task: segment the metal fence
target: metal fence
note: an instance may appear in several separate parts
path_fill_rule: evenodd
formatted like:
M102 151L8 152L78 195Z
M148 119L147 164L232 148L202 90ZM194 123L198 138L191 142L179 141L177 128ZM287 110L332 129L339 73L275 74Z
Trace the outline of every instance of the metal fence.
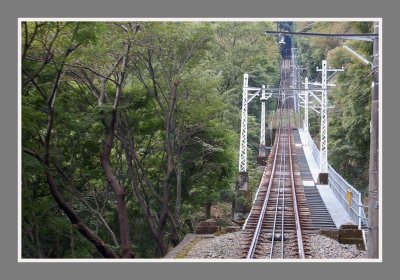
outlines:
M362 203L362 197L361 193L352 186L329 165L328 166L328 176L329 186L341 204L346 210L353 221L355 223L358 225L359 229L368 225L368 220L365 214L364 207ZM308 144L311 149L314 158L319 167L320 155L319 151L309 133L308 136Z
M308 144L311 149L313 156L317 164L317 166L320 166L320 154L319 150L315 144L310 134L308 132L307 135L308 140Z
M330 166L328 166L328 177L329 185L331 189L342 205L346 210L353 221L357 224L359 229L367 225L368 222L365 214L364 207L362 203L362 197L361 193L352 186Z

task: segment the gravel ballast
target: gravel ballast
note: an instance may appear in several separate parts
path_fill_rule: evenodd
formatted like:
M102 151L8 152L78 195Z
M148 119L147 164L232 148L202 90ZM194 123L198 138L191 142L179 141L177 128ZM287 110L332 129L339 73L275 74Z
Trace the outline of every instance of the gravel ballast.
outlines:
M212 238L205 238L196 243L191 250L187 253L186 258L197 259L243 259L245 256L245 241L243 231L237 231L239 232L230 233ZM310 245L310 255L306 257L309 259L367 259L367 252L357 249L356 245L350 244L341 244L331 238L321 235L310 235L308 240Z
M239 232L230 233L219 236L212 238L203 239L197 243L189 253L188 253L186 258L191 258L196 259L200 258L211 259L215 258L218 259L236 259L243 258L242 242L243 238L242 231L237 231Z
M311 235L309 239L310 243L310 249L311 257L309 258L316 259L364 259L368 258L367 251L357 249L356 245L352 244L340 244L335 240L325 236L321 235Z

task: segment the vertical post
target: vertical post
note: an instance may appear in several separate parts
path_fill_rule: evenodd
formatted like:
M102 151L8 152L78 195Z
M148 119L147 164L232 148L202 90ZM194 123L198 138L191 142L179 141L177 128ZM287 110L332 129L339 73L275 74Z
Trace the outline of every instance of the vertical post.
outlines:
M322 64L322 85L321 108L321 120L320 143L320 172L318 180L319 184L328 184L328 158L327 135L328 122L327 109L327 61L323 59Z
M239 223L241 221L245 218L245 213L249 213L248 207L248 203L242 200L244 197L248 201L249 192L247 191L248 187L247 159L247 128L248 106L248 74L244 74L243 87L242 105L241 126L240 142L239 161L239 178L237 184L236 198L233 200L232 211L232 216L233 220Z
M362 230L361 229L362 223L361 215L362 211L361 212L362 206L361 192L360 194L359 192L358 197L358 229Z
M297 107L297 93L294 89L298 88L297 87L297 83L296 70L295 48L293 46L292 51L292 85L293 91L292 91L294 103L294 110L297 114L298 105Z
M257 162L258 166L262 167L266 166L267 156L266 146L265 131L265 104L267 100L265 89L265 85L262 85L262 94L260 98L261 104L261 119L260 124L261 122L260 133L260 137L259 154L257 157Z
M248 89L247 91L248 83L248 74L244 74L243 89L242 105L241 128L240 140L239 163L239 173L238 190L242 191L243 190L247 190L248 181L247 164L247 129L248 107Z
M239 162L239 172L246 172L247 170L247 128L248 106L248 89L244 89L248 87L248 74L244 74L243 89L242 104L241 125L240 143Z
M305 80L305 87L304 104L305 102L304 110L305 114L304 115L304 130L306 134L307 135L305 144L308 145L309 123L309 101L308 94L309 96L308 87L308 77L306 77Z
M260 133L260 139L259 156L265 156L265 143L266 145L265 136L265 102L266 98L265 93L265 85L262 85L262 95L260 99L261 103L261 119L260 124L261 122Z
M367 249L368 247L368 258L379 258L379 193L378 189L379 183L379 108L379 37L375 37L373 43L373 67L372 65L373 75L371 113L370 155L369 178L369 193L368 222L369 228ZM379 22L374 22L374 33L379 35Z

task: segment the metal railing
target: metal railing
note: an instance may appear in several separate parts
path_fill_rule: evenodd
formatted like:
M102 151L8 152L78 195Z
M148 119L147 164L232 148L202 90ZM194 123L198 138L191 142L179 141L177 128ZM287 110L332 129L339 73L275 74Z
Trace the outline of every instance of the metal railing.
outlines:
M346 210L353 221L357 224L360 230L363 226L367 226L368 221L367 220L362 202L362 194L358 191L351 185L329 165L328 168L328 179L330 188L338 199L341 204Z
M317 164L317 166L320 166L320 152L316 145L315 144L310 134L308 132L307 134L308 142L309 147L310 147L314 158Z
M328 164L328 181L329 186L341 204L347 212L351 218L353 222L357 224L359 229L368 225L368 220L365 214L364 206L362 203L362 194L351 185ZM312 138L308 132L308 144L311 149L314 158L319 167L320 155L319 150L316 146Z

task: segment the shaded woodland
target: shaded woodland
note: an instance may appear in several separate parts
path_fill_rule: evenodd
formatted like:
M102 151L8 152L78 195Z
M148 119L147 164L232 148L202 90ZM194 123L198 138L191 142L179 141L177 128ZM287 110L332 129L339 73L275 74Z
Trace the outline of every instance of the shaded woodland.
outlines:
M21 91L22 159L21 164L22 228L22 258L160 258L180 242L186 233L192 232L196 222L211 217L211 206L223 203L231 204L234 199L237 176L243 73L250 74L250 86L279 85L279 64L281 57L276 37L264 35L264 30L276 30L276 23L269 22L21 22ZM292 39L292 44L299 48L299 64L304 65L310 78L318 78L315 68L326 55L332 67L345 67L347 71L336 76L338 86L331 91L330 102L335 105L330 114L329 135L330 163L348 179L363 191L368 182L370 69L342 52L340 40L306 39ZM259 140L259 101L249 106L249 184L254 190L259 179L255 164ZM370 32L371 23L324 23L313 25L313 32ZM368 56L372 54L372 43L355 43L351 46ZM310 120L313 136L318 137L318 116L311 116ZM304 23L295 23L293 29L301 28ZM274 104L269 104L267 109L274 110Z

